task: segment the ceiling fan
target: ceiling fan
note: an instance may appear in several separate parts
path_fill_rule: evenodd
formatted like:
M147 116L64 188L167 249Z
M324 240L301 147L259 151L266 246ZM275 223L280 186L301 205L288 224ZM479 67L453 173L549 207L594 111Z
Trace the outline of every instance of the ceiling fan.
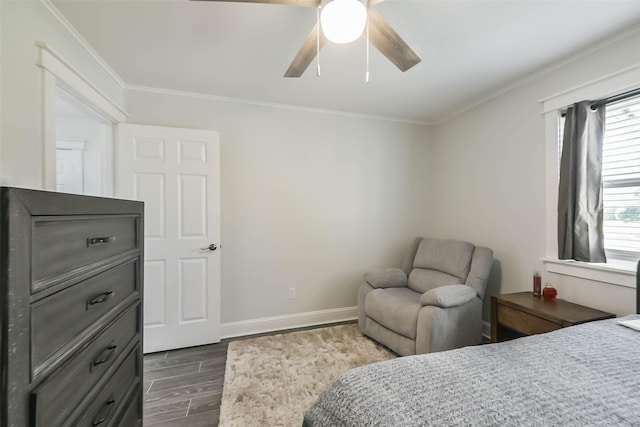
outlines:
M385 0L366 0L366 20L368 20L368 35L370 43L376 48L403 72L418 64L421 60L377 11L372 6ZM327 42L326 30L320 31L321 23L319 11L318 21L311 31L286 72L284 77L300 77L315 57L320 49ZM324 2L326 10L335 0L326 3L321 0L204 0L211 1L258 3L288 5L302 7L322 8ZM363 33L361 30L356 39ZM341 3L345 0L336 0Z

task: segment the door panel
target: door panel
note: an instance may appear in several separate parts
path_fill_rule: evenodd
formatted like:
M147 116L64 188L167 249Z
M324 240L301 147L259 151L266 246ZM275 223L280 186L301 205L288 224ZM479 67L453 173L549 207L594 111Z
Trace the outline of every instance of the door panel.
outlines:
M79 149L56 149L56 181L57 191L60 192L82 194L84 191L84 180L83 155L83 151Z
M160 173L152 174L137 173L134 175L135 195L144 195L145 207L145 239L155 239L162 240L165 236L165 218L164 214L165 210L165 175Z
M207 277L206 258L181 260L180 279L181 315L180 322L200 321L206 318L206 307L205 303L207 295L207 289L203 284L207 283Z
M145 240L144 349L145 353L218 342L220 337L220 251L203 250L213 243L219 246L220 231L219 196L219 138L217 132L151 126L120 124L116 146L116 196L145 201Z

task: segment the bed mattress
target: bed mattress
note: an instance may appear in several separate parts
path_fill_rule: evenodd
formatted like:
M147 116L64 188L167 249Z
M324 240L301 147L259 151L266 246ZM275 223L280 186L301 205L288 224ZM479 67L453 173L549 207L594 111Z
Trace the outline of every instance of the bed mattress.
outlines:
M547 334L531 336L496 344L468 347L451 351L399 358L354 369L340 376L325 389L315 404L306 412L303 425L307 427L332 426L456 426L569 426L604 425L611 426L640 426L640 332L620 325L616 318L561 329ZM624 319L640 319L638 314Z

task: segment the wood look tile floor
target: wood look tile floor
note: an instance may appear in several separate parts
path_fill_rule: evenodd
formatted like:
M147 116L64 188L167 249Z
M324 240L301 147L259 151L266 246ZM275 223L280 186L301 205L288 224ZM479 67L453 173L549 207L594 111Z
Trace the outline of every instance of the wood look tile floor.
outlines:
M219 422L220 409L228 344L235 340L280 334L351 323L356 321L346 321L323 325L304 327L258 334L223 340L220 343L144 355L144 384L143 427L217 427Z
M144 355L144 387L143 426L164 427L218 427L228 341L224 341L220 343L197 347Z

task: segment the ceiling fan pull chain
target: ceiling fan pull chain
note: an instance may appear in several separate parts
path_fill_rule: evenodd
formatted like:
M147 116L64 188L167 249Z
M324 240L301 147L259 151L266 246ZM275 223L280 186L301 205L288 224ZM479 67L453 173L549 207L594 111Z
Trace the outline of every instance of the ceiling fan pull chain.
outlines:
M318 6L317 11L317 26L316 24L317 32L316 37L317 59L317 77L320 77L320 35L321 37L320 32L321 31L320 26L320 20L321 2Z
M367 16L366 29L366 68L365 79L365 83L369 84L369 79L370 75L369 70L369 53L370 49L369 28L369 19Z

